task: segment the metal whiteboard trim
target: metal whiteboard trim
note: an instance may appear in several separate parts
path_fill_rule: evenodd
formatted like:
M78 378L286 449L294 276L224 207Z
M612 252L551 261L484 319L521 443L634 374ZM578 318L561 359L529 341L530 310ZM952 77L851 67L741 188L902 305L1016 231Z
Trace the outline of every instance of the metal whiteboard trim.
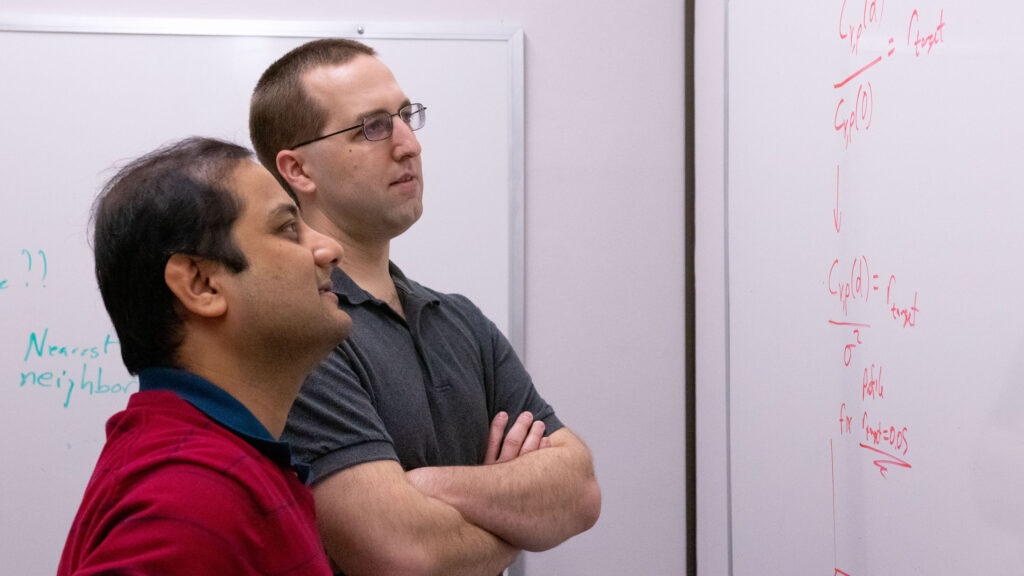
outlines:
M295 37L341 37L357 39L394 39L496 41L505 43L509 67L508 162L509 226L509 297L508 338L520 357L525 360L525 234L524 35L521 27L487 24L388 22L336 22L288 20L282 21L231 19L211 19L4 15L0 13L0 32L166 35L201 36Z
M522 29L517 29L508 39L509 77L509 146L508 151L509 203L509 331L508 338L521 359L525 364L525 134L524 35Z
M730 244L730 183L729 172L731 168L730 157L730 108L731 102L730 79L730 0L725 0L723 8L725 28L722 39L724 47L723 77L724 105L723 123L724 127L723 150L723 264L724 280L725 366L725 404L726 486L727 576L734 576L734 517L733 482L732 377L731 331L732 325L731 305Z
M0 15L0 30L6 31L116 34L145 34L213 36L310 37L337 37L383 39L417 39L509 41L522 31L518 27L485 24L392 22L302 21L298 20L273 21L269 20L223 19L104 17L66 16L20 16Z

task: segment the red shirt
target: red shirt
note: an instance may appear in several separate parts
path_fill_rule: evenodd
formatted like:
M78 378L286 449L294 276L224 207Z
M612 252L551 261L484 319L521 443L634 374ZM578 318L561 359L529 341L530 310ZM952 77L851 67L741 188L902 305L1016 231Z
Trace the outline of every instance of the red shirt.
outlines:
M107 440L70 531L58 570L58 576L109 573L127 574L194 575L274 574L287 575L331 574L315 525L315 511L311 492L291 467L287 444L276 442L243 406L220 389L192 374L166 369L145 369L140 375L140 391L131 397L126 409L108 420Z

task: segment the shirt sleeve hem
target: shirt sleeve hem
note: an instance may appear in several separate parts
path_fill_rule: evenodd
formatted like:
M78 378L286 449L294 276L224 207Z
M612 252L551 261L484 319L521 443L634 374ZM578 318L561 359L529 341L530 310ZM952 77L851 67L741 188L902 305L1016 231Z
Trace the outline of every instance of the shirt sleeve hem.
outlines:
M389 460L399 462L393 446L390 442L380 440L366 442L322 455L311 463L313 472L312 486L334 474L361 464L377 461Z

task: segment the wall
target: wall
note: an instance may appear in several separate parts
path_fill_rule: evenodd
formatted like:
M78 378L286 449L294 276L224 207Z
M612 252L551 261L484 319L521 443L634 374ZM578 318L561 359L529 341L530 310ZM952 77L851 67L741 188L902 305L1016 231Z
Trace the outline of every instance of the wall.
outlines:
M305 1L303 13L267 0L207 2L183 0L176 3L136 2L130 10L111 0L96 0L86 8L68 0L51 0L44 7L26 0L7 0L3 14L276 19L284 18L383 21L476 22L522 26L526 39L526 362L542 391L563 417L592 446L604 495L603 515L594 529L549 552L527 555L527 575L619 574L680 575L685 567L683 388L684 384L683 297L683 3L639 0L628 3L568 1L556 3L449 0L432 3L427 15L411 0L364 2Z

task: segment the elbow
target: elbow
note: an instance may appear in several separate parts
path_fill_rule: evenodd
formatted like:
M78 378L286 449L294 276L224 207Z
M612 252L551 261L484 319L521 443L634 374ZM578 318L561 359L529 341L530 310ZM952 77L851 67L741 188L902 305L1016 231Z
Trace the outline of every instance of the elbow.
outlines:
M576 468L578 472L575 482L576 488L574 492L575 503L574 510L574 530L570 537L588 530L594 526L599 518L602 506L602 493L596 475L592 454L582 441L577 438L580 449L577 453L581 455Z
M586 485L581 496L579 520L581 524L580 532L588 530L594 526L598 520L600 515L602 504L602 495L600 487L595 477L591 476Z
M541 552L554 548L569 539L592 528L599 519L602 503L602 497L601 490L595 478L591 476L580 488L575 497L575 503L566 522L562 523L562 529L552 532L536 531L531 534L531 538L514 542L524 550L532 552Z
M571 537L591 529L597 522L600 515L602 504L602 494L599 484L594 476L590 476L583 484L578 492L577 501L575 509L573 531Z
M592 460L588 460L586 471L581 476L576 494L575 518L576 522L576 531L574 535L588 530L596 524L600 516L602 505L602 494L594 468Z

